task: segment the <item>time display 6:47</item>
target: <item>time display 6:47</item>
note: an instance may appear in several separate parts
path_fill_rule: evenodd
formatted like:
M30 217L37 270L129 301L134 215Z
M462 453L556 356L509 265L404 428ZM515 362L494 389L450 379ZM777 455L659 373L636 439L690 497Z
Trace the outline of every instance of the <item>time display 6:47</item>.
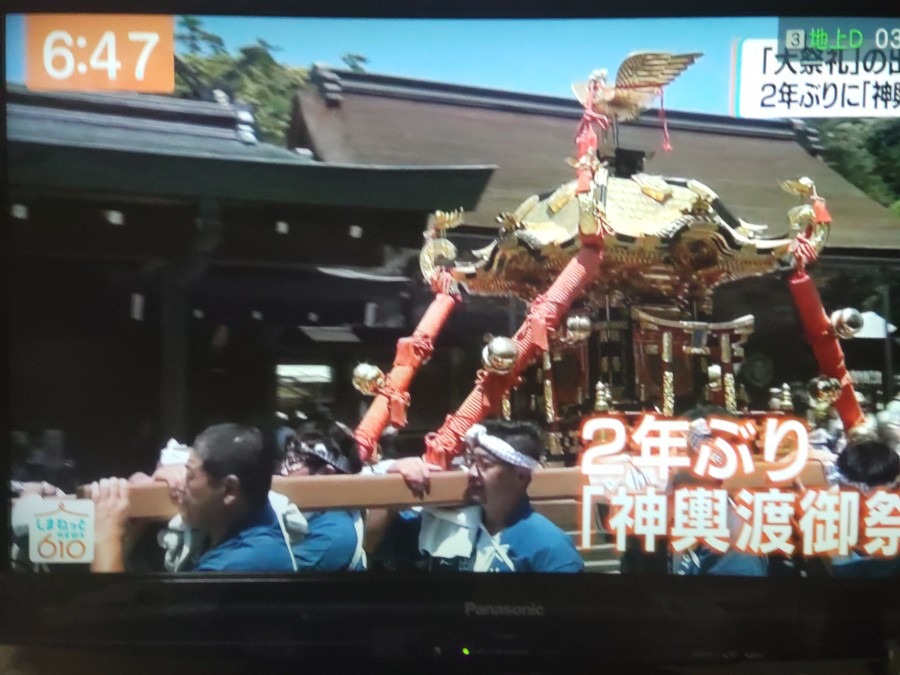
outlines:
M174 91L174 25L172 17L135 15L27 15L26 20L26 85L32 90L110 90L167 93Z

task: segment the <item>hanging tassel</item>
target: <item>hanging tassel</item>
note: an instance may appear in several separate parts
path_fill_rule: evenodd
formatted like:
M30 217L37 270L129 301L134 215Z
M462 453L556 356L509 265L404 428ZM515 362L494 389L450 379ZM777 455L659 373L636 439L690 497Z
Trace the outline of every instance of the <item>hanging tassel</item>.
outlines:
M831 217L825 205L825 200L814 195L812 203L817 223L826 224L831 224Z
M576 159L579 163L577 170L577 181L576 194L581 194L590 191L590 183L593 177L593 172L589 164L581 163L581 160L593 158L596 153L598 145L598 138L593 126L597 124L604 133L609 128L609 120L606 115L593 111L592 102L596 94L598 83L592 80L588 85L583 114L576 132L575 142L576 146Z
M589 163L589 159L596 152L597 142L597 136L593 129L589 120L583 119L576 142L578 157L576 194L580 194L588 192L590 188L591 181L593 177Z
M672 151L665 112L664 105L664 96L663 89L660 89L660 116L663 126L663 140L662 149L667 152Z

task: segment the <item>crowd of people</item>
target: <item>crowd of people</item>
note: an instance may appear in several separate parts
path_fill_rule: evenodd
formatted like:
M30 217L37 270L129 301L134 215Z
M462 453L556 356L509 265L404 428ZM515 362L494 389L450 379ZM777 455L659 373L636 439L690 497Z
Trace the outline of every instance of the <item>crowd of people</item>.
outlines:
M217 424L202 431L189 448L170 441L152 475L137 473L128 478L106 478L90 484L89 494L94 503L95 556L90 569L99 572L159 571L186 572L250 572L359 571L372 568L523 572L581 572L585 566L569 535L532 509L526 492L543 450L538 429L527 423L492 421L473 427L467 438L466 460L460 468L468 473L464 507L457 509L418 507L401 511L370 509L365 513L349 510L300 511L288 498L272 490L272 475L309 476L369 473L401 474L413 495L420 496L429 491L431 474L438 469L415 457L386 460L364 468L351 429L334 421L317 429L278 435L278 441L271 444L257 428L236 424ZM129 518L130 492L135 484L164 481L179 513L165 524Z
M637 537L628 537L621 568L623 573L664 574L691 576L743 576L748 577L803 576L864 577L875 578L900 577L900 557L884 557L867 554L862 546L855 546L846 554L805 556L798 545L792 557L779 553L760 555L741 551L735 544L745 523L739 515L734 495L730 493L727 505L727 551L716 551L702 542L675 554L664 544L652 552L646 552ZM900 487L900 396L877 415L869 414L863 427L848 435L831 414L815 422L809 436L809 459L820 463L823 468L826 487L859 492L863 499L878 490L896 492ZM683 487L714 489L722 488L722 482L701 474L695 470L703 445L714 440L707 422L711 417L726 417L730 414L724 408L706 405L689 411L684 416L691 422L687 441L690 467L673 470L666 481L660 483L630 463L622 481L627 487L642 489L653 486L667 494L671 515L673 492ZM806 487L796 478L793 487L802 491ZM798 540L797 522L793 522L794 540Z
M467 472L467 486L461 507L453 508L418 507L390 509L302 511L285 496L272 490L273 475L304 476L399 473L414 497L426 495L436 468L420 457L389 459L364 467L351 429L335 422L298 430L282 430L271 443L258 428L236 424L217 424L202 431L189 447L171 440L151 475L137 472L128 478L109 478L93 482L89 491L95 507L95 554L91 569L100 572L246 572L359 571L368 569L493 572L582 572L586 566L570 535L532 508L527 492L544 450L540 432L532 423L491 420L472 426L465 438L466 452L453 469ZM900 559L872 558L856 548L849 555L810 559L752 555L731 548L723 554L701 545L674 554L664 545L647 554L632 539L621 559L621 572L699 575L773 576L777 575L900 576ZM849 443L840 430L816 428L810 436L813 456L824 464L829 484L853 490L896 489L900 483L900 458L895 447L900 401L879 420L873 420L872 433ZM135 484L164 481L179 513L166 524L129 518L130 492ZM690 456L710 435L704 420L723 411L702 408L691 412ZM674 472L664 489L670 494L683 485L718 487L687 469ZM60 493L53 485L31 482L29 490L47 496ZM729 502L729 528L736 537L737 519ZM17 533L20 554L28 548ZM642 483L632 472L630 483Z

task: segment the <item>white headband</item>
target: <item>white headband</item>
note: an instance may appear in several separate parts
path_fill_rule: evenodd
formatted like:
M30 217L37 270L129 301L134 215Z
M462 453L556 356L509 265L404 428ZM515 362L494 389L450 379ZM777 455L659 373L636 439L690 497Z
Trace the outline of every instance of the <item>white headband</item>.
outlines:
M469 430L466 435L466 442L471 451L478 447L487 451L505 463L533 471L540 467L540 462L518 451L505 441L489 434L483 425L475 424Z

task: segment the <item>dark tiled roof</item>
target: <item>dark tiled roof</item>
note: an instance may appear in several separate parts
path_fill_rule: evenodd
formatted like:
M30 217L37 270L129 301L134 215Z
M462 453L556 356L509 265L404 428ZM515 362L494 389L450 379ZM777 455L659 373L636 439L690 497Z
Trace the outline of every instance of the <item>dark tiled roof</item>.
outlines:
M113 149L124 151L240 159L280 160L295 163L309 163L309 159L287 149L257 141L253 129L253 119L250 112L237 106L187 100L170 97L133 94L30 92L18 85L9 85L7 91L7 133L10 140L73 147Z
M186 155L248 160L277 160L294 163L309 163L310 160L284 148L263 143L247 143L239 140L236 130L218 126L203 126L177 121L162 121L94 112L75 112L51 108L38 108L11 102L8 106L8 136L10 140L73 147L96 148L114 148L127 152L150 152L158 154Z
M385 164L444 163L452 164L487 163L499 165L475 210L468 214L467 223L492 226L497 213L513 210L530 195L544 193L573 178L573 171L565 160L574 152L573 139L580 110L576 101L566 99L314 67L311 88L298 94L289 144L311 149L324 161ZM651 152L645 167L648 173L695 178L716 191L733 214L751 222L768 224L773 236L787 229L786 211L798 202L779 188L778 181L804 174L812 177L828 203L834 222L830 245L866 249L900 248L900 220L824 164L815 134L799 121L752 120L666 111L674 151L661 152L662 130L656 110L621 128L621 146Z
M7 88L7 102L12 103L25 103L40 107L101 112L137 117L153 116L158 119L189 121L198 124L218 124L226 126L233 125L240 112L248 112L246 106L199 101L169 96L119 92L33 91L20 84L8 83Z
M418 210L449 209L458 201L474 205L494 167L482 165L410 167L347 163L326 165L294 150L256 141L251 112L238 106L138 94L58 93L31 92L18 85L7 85L7 127L10 144L10 177L12 185L38 189L87 190L185 197L200 195L225 199Z

